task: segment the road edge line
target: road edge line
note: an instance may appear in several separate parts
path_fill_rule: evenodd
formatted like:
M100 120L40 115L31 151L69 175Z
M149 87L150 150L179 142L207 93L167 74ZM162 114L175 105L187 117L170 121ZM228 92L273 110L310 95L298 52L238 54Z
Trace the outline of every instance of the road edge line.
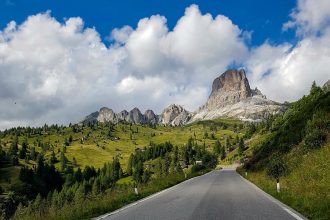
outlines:
M191 178L183 181L175 185L150 195L146 197L129 204L126 205L118 209L108 213L106 213L102 215L97 217L91 218L93 220L101 220L125 210L138 204L145 201L153 198L168 191L172 190L176 187L184 183L186 183L196 178L206 175L218 170L212 170L204 174L197 176Z
M285 204L271 195L266 192L260 188L252 182L245 178L239 173L236 171L237 174L245 181L253 187L258 191L265 195L266 197L279 206L285 211L291 215L293 217L298 220L308 220L308 218L307 218L303 215L291 207Z

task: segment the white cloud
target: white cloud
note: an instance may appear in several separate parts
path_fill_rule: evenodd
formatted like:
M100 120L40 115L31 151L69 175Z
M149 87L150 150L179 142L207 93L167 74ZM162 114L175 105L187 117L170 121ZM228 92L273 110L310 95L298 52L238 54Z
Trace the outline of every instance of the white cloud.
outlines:
M40 125L44 123L61 123L76 122L85 115L103 106L109 106L119 111L125 108L129 110L135 106L143 110L150 108L159 113L165 106L174 103L182 104L190 110L194 110L206 100L212 79L220 73L231 63L240 61L248 53L244 41L243 32L226 17L218 16L214 18L209 14L202 15L197 6L191 5L186 11L172 31L168 29L165 17L157 15L141 19L138 24L136 29L126 26L112 30L110 38L111 45L107 47L101 40L97 31L92 28L85 28L83 20L79 17L67 19L62 23L53 18L49 12L30 16L19 26L13 20L0 34L0 128L19 125Z
M174 57L180 62L190 67L193 65L198 66L208 67L221 64L226 65L234 60L239 61L246 55L247 49L242 38L242 31L237 26L232 23L230 19L224 16L220 15L214 18L209 14L202 15L196 5L193 5L185 10L185 15L178 22L173 31L168 34L167 38L162 41L165 53L169 56Z
M250 83L254 86L258 86L269 98L279 101L293 101L308 93L312 83L315 80L317 84L322 85L330 78L329 63L330 65L330 25L329 21L330 15L330 1L318 0L298 0L298 4L291 16L292 20L284 24L284 27L296 27L296 34L300 36L298 43L294 45L289 44L271 45L267 42L251 51L250 57L245 62L246 66L251 79Z
M51 16L50 12L30 16L21 25L11 21L0 33L0 129L20 125L41 125L45 123L62 123L77 122L84 116L104 106L110 107L117 111L138 107L142 110L152 109L159 113L168 105L173 103L180 104L192 111L205 102L210 91L212 80L223 72L231 64L243 65L247 68L251 85L257 86L269 97L278 101L294 100L307 93L313 80L320 84L324 83L330 76L329 68L330 58L330 29L328 22L327 2L321 0L315 1L315 7L322 7L315 16L316 9L307 7L311 2L301 0L291 16L292 20L284 26L295 28L300 37L297 45L287 44L272 45L267 42L250 50L245 43L251 39L251 31L243 31L227 17L220 15L213 17L209 14L202 14L196 5L188 7L173 29L169 30L165 16L156 15L141 19L134 30L130 25L112 30L109 39L112 45L106 46L95 29L85 27L82 18L70 18L61 23Z
M325 27L329 26L330 20L330 0L297 0L297 6L290 15L292 19L283 25L283 29L285 30L296 27L298 35L313 34L318 32L322 32Z

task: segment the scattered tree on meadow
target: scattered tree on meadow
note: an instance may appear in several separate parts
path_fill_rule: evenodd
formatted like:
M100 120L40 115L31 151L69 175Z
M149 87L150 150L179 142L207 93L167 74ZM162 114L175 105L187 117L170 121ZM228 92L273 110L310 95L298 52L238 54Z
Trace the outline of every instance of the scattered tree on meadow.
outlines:
M280 192L280 177L283 176L286 170L286 167L284 163L280 157L276 156L269 162L269 163L267 167L267 175L276 179L277 185L277 192Z
M243 138L242 137L239 141L238 147L238 151L239 155L242 155L245 149L245 146Z
M219 140L216 140L215 145L214 143L213 153L217 155L220 155L221 151L221 144Z

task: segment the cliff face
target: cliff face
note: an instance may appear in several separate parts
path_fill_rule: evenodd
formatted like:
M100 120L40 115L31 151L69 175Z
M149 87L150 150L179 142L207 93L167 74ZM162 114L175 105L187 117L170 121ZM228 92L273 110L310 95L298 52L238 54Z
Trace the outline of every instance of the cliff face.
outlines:
M283 111L285 107L283 105L267 99L257 88L251 89L244 70L227 70L213 81L211 93L205 105L201 106L194 114L189 123L200 120L208 120L220 117L235 117L244 120L262 120L270 115L279 113Z
M152 110L147 110L143 115L137 107L128 112L126 110L116 113L111 109L105 107L101 108L99 112L95 112L86 117L82 122L108 122L117 123L121 121L138 124L157 124L177 126L201 120L209 120L221 117L235 117L244 120L251 120L255 121L264 119L270 115L279 113L285 110L285 106L276 102L270 100L256 88L251 90L246 74L244 70L227 70L213 81L211 93L206 103L193 113L186 110L181 106L173 104L164 109L160 115L156 115ZM324 89L329 89L329 81L324 87Z
M220 108L225 106L239 102L242 100L252 96L252 92L245 74L245 70L228 70L213 81L211 94L205 106L207 108L211 109L216 107Z
M330 91L330 80L329 80L323 85L322 89L326 92Z
M172 104L168 107L164 109L161 115L157 115L151 110L147 110L143 115L137 107L128 112L124 110L119 113L115 113L113 110L106 107L102 107L99 111L86 116L82 123L106 122L117 123L123 121L130 123L137 124L158 124L178 126L179 125L183 125L187 123L191 117L191 113L186 110L181 106Z
M161 115L160 116L160 124L177 126L186 124L190 119L191 117L191 113L184 109L182 106L173 104L164 109Z

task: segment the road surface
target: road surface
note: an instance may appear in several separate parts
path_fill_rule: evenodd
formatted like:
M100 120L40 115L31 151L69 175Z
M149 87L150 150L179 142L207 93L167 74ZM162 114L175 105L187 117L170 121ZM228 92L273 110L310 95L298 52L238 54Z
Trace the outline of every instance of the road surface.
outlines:
M280 220L305 219L300 214L291 209L269 196L249 182L244 179L232 169L225 169L220 171L213 171L207 174L191 179L162 192L127 206L114 212L101 216L97 219L133 220L137 219L150 220L158 219L167 220L188 220L192 219L197 220L228 219L251 219L255 220L262 219L269 220L276 219Z

